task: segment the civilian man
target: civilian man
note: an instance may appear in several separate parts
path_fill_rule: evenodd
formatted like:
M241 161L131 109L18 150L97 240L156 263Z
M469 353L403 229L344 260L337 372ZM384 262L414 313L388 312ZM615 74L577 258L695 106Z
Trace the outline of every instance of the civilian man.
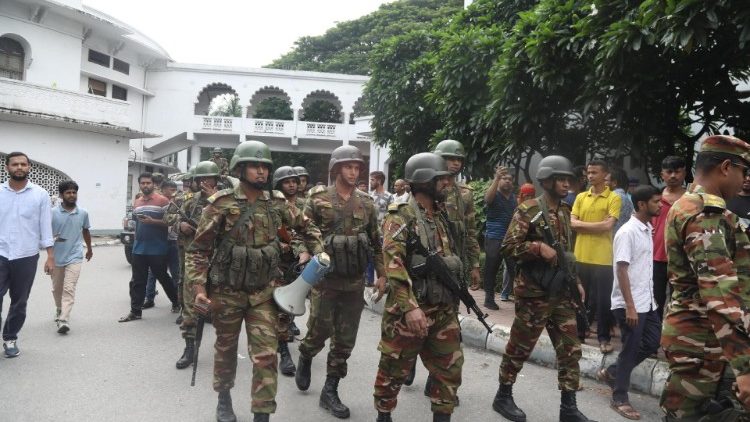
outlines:
M617 194L621 200L620 214L615 225L614 232L616 233L623 225L629 221L634 209L629 195L624 189L628 187L628 177L626 172L619 168L615 168L606 176L605 181L610 190Z
M394 189L395 193L393 197L393 203L406 203L410 200L411 195L409 191L407 191L407 186L406 182L402 179L397 179L394 184Z
M385 174L381 171L375 171L370 173L370 186L372 190L371 196L375 204L377 212L378 226L380 227L387 212L389 206L393 200L393 195L385 189L384 185L385 181Z
M484 307L494 310L500 309L494 300L495 282L502 258L500 254L500 248L504 238L517 204L513 189L513 176L509 174L505 167L497 166L494 179L484 196L484 200L486 207L486 226L484 243L486 258L485 257L484 280L485 299ZM504 260L506 268L510 274L515 273L515 266L511 257ZM510 283L504 279L502 295L508 296L506 289Z
M178 234L174 224L178 219L178 214L174 209L172 213L166 211L164 220L167 225L168 235L168 242L167 267L176 289L181 278L180 270L179 251L177 243ZM177 186L175 182L171 180L166 180L161 185L161 194L169 201L175 203L176 208L180 208L184 200L183 195L177 196ZM146 287L145 300L142 308L147 309L156 306L154 301L156 294L156 279L152 271L149 271Z
M738 195L727 202L727 208L734 213L738 215L738 217L745 219L750 219L750 173L744 176L742 187Z

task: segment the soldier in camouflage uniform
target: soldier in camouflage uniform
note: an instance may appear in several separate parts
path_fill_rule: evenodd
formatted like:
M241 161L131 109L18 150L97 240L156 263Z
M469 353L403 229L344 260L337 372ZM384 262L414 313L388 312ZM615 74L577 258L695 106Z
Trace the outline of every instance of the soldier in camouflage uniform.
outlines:
M450 175L443 159L434 153L427 152L414 155L405 163L405 175L412 188L413 198L407 203L391 204L383 223L384 237L383 251L390 294L387 298L383 315L381 340L378 348L381 354L375 385L375 406L378 413L377 422L390 422L400 389L414 365L419 354L433 379L430 394L434 421L450 421L455 403L456 391L461 382L461 371L464 359L460 343L460 326L458 320L458 299L435 278L435 274L424 268L426 258L407 247L409 241L421 242L425 249L436 251L459 278L462 271L462 264L452 241L446 217L439 204L444 198L443 190L449 182Z
M304 208L304 197L308 192L310 187L309 178L309 174L305 167L300 166L296 166L292 169L294 169L300 179L300 183L298 185L298 196L302 198L302 205Z
M560 156L548 156L540 161L536 177L545 193L538 198L526 200L516 209L501 247L501 252L505 257L516 260L518 270L514 281L515 317L500 368L499 388L492 405L493 409L512 421L522 422L526 420L526 414L516 406L512 396L512 387L524 363L529 357L542 331L546 328L557 355L558 377L558 387L561 391L560 422L577 422L590 421L577 409L576 394L579 384L580 372L578 363L581 357L581 347L577 332L575 308L568 283L544 290L542 282L547 275L557 273L551 264L556 264L562 257L558 257L555 249L544 242L544 235L539 223L532 223L533 219L545 213L553 234L567 253L572 251L572 240L570 224L570 207L562 200L567 195L570 181L574 176L573 167L569 160ZM572 268L573 254L569 253L564 258ZM583 292L582 286L577 282L579 292Z
M210 160L218 166L220 170L220 175L223 177L229 175L229 164L226 158L221 155L223 154L222 149L217 147L213 149L212 156Z
M239 145L232 159L231 170L236 173L241 181L236 187L220 191L209 198L209 205L204 208L194 239L188 248L186 260L187 282L193 286L196 303L207 304L211 307L216 334L213 387L219 394L217 422L236 421L229 390L233 387L237 364L237 352L239 335L244 319L250 359L253 363L253 378L251 390L254 421L267 421L276 408L277 374L277 323L279 310L272 299L272 293L280 276L278 268L280 253L278 230L281 225L304 227L305 243L299 242L298 246L300 253L308 247L315 253L321 252L320 234L316 227L292 220L287 207L280 207L264 189L272 164L270 149L259 141L246 141ZM206 284L209 279L211 284L207 292Z
M684 195L674 203L667 216L665 234L670 284L673 290L664 321L661 342L669 362L670 374L661 398L661 407L666 413L666 421L711 421L730 420L744 413L744 420L748 420L748 414L741 407L750 408L750 347L748 303L743 301L750 271L750 242L745 231L747 224L726 208L726 201L738 193L750 165L750 145L734 137L718 135L705 139L696 160L695 182ZM738 396L731 392L731 376L736 374Z
M329 164L329 171L335 184L329 187L317 186L310 190L303 214L317 225L323 234L326 251L331 258L332 269L324 279L312 289L310 314L307 325L308 331L299 349L300 354L296 378L297 387L303 391L309 389L312 358L323 348L326 340L331 338L327 364L327 378L320 397L320 406L328 410L337 418L349 418L349 409L341 403L337 391L339 380L347 375L347 360L354 348L361 313L364 306L364 273L369 257L373 258L381 282L385 283L377 215L373 202L369 195L356 189L356 184L364 163L361 153L357 147L346 145L333 150Z
M185 342L185 348L182 355L176 363L176 369L184 369L192 364L195 349L196 317L193 307L194 299L192 285L185 282L185 250L192 241L196 231L186 217L180 216L178 223L178 244L181 250L181 267L182 281L178 287L178 292L181 292L182 300L182 320L180 324L180 329ZM208 198L215 194L219 175L219 167L211 161L204 161L199 163L191 170L189 182L190 192L185 195L185 199L182 205L182 212L193 222L199 223L203 208L209 204Z

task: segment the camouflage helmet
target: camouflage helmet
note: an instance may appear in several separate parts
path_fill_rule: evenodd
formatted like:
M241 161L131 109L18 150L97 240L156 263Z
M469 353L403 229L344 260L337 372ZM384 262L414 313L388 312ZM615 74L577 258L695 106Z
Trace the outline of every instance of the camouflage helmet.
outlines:
M273 162L271 156L271 151L267 145L259 141L254 140L250 140L241 143L236 149L230 163L230 171L234 171L239 163L253 162L266 163L271 169L273 166Z
M466 157L465 148L459 141L447 139L442 141L438 143L433 152L445 158L456 158L465 159Z
M223 152L222 148L218 147L214 147L216 148L213 148L212 153L215 154L219 153L219 154L223 153Z
M556 155L552 155L543 158L539 163L537 169L536 178L538 181L542 181L554 176L565 176L574 177L573 166L570 160L562 156Z
M330 159L328 169L329 173L334 172L337 165L349 162L357 162L364 165L364 160L361 151L356 147L352 145L343 145L333 150Z
M273 177L273 185L274 189L278 189L278 184L284 180L291 178L296 178L299 183L299 176L296 172L293 167L289 166L282 166L275 170Z
M220 170L217 164L211 161L202 161L197 164L192 170L192 177L198 178L199 177L204 177L219 176Z
M444 159L438 154L430 152L426 152L413 155L406 161L404 173L407 183L426 183L432 181L435 177L450 175Z
M305 176L309 178L310 175L309 174L305 167L299 166L298 166L293 167L293 168L299 177L304 176Z

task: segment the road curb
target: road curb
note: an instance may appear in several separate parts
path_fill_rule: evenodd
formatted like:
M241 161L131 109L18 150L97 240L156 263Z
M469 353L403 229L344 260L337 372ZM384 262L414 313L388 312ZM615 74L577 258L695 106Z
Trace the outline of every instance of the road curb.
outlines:
M488 333L482 324L474 318L459 315L462 339L465 345L484 349L492 353L502 356L510 336L510 328L497 324L492 325L492 333ZM635 368L631 374L631 389L646 394L657 397L661 395L669 372L667 363L656 359L648 358ZM581 374L588 378L595 379L598 370L614 363L618 357L616 351L604 356L597 347L582 344L582 357L579 363ZM531 362L552 368L556 367L556 354L549 336L542 334L539 339L530 357ZM372 312L379 314L383 313L385 298L381 299L378 303L373 303L370 289L365 289L365 307Z
M118 238L113 240L106 240L96 241L92 242L92 247L105 246L112 246L121 244L121 242Z

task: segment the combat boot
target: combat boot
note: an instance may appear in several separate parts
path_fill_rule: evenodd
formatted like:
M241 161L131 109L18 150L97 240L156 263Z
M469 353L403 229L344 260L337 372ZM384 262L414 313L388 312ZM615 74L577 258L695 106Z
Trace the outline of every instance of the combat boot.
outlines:
M596 422L589 419L578 410L576 399L576 391L562 391L561 396L560 417L559 415L560 422Z
M450 422L451 418L451 414L441 413L436 413L433 413L433 422Z
M254 417L253 422L268 422L270 418L270 417L268 413L254 413Z
M415 378L416 372L416 361L415 363L412 367L410 372L406 379L404 381L404 385L409 386L413 384Z
M387 412L380 412L379 410L378 414L378 418L377 416L376 422L392 422L391 413Z
M194 339L185 338L185 347L184 351L182 355L176 363L176 369L184 369L188 367L192 364L194 355L195 348Z
M526 422L526 415L515 403L512 394L512 384L503 384L501 383L495 397L492 405L493 409L507 419L516 422Z
M218 404L216 411L216 418L217 422L237 422L236 416L233 410L232 405L232 401L231 396L229 390L219 392Z
M297 370L295 376L295 381L297 388L301 391L305 391L309 388L311 380L311 366L312 358L305 358L301 354L298 361Z
M340 378L328 375L326 379L324 386L321 392L319 403L320 407L330 411L332 415L338 418L343 419L349 418L350 414L349 408L342 404L337 391Z
M286 376L295 376L296 368L293 362L287 343L282 341L283 342L279 342L278 349L281 359L280 358L279 368L282 374Z

